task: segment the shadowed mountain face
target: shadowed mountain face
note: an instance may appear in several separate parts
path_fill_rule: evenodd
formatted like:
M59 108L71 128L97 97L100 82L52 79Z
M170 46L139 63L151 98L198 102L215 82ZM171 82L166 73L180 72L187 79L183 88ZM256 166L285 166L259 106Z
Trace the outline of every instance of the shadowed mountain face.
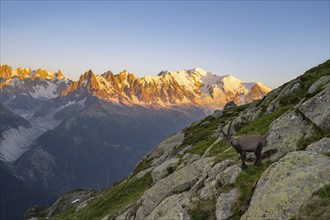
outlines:
M37 204L42 204L47 205L55 201L56 196L40 190L39 188L29 186L19 179L13 175L11 171L8 170L2 162L0 162L0 198L0 218L5 220L10 219L22 219L23 215L27 208Z
M2 104L0 102L0 116L1 120L0 129L0 138L1 138L5 131L6 131L11 128L18 129L20 126L25 127L29 127L30 125L30 123L28 121L21 117L17 115L12 112L6 107Z
M101 188L114 183L129 174L139 160L155 145L166 136L181 128L190 124L193 119L200 118L206 115L199 109L190 108L185 111L182 109L178 110L172 109L154 109L136 106L131 107L115 105L92 97L93 103L84 110L77 114L69 118L52 130L45 133L32 144L30 150L25 153L17 162L16 168L17 172L24 180L30 184L36 185L54 192L61 193L77 187L88 187Z

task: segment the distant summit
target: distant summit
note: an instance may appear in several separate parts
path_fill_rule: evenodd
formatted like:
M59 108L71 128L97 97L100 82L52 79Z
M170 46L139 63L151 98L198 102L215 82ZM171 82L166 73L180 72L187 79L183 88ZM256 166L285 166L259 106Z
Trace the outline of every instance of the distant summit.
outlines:
M28 79L35 80L36 78L40 78L46 80L60 80L65 78L60 69L58 72L53 72L45 70L39 68L39 69L33 71L31 68L18 68L15 70L11 68L13 67L6 65L0 65L0 77L1 79L0 88L5 85L8 85L12 79L17 78L21 80Z
M126 104L134 104L146 106L163 107L167 107L185 105L191 105L204 107L211 110L223 108L226 103L233 100L237 105L248 103L254 100L259 99L268 93L271 89L261 83L257 83L253 82L247 83L231 75L219 76L199 68L188 70L184 70L176 72L168 71L162 71L156 76L147 76L140 78L136 77L131 73L125 70L116 75L109 71L101 75L95 75L91 70L82 75L78 81L74 82L65 90L60 95L65 96L70 93L82 94L88 91L92 95L107 101Z

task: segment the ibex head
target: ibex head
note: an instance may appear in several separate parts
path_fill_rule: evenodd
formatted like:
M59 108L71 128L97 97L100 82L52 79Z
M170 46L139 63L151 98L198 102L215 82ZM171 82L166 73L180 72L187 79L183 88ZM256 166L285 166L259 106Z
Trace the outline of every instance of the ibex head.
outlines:
M226 139L228 146L231 146L232 144L232 134L230 134L230 132L233 121L231 121L228 127L227 135L224 131L223 128L220 128L221 133L223 134Z

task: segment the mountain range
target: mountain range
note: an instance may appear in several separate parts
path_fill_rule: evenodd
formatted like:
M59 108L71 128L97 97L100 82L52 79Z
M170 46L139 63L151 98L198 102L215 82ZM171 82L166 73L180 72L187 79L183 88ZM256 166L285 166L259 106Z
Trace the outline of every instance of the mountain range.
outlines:
M47 218L59 220L79 219L100 220L132 220L205 219L212 220L241 219L329 219L330 215L330 122L330 59L270 92L262 99L240 106L227 105L224 110L220 110L181 130L166 138L147 153L126 178L115 184L97 192L91 189L76 189L65 194L49 207L35 207L26 212L26 219L34 217L42 219ZM262 162L259 166L255 164L256 156L255 152L246 152L247 167L242 167L240 155L227 141L228 132L235 136L239 147L245 147L253 141L245 135L262 135L268 143L262 149ZM245 139L250 142L238 142Z
M137 162L155 145L172 133L197 121L218 109L222 109L228 101L233 101L238 105L244 104L263 97L271 90L261 83L246 83L230 75L219 76L198 68L175 72L163 71L156 76L136 77L127 71L123 71L116 75L109 71L101 75L96 75L90 70L80 76L79 80L73 81L67 78L59 71L55 73L45 70L32 70L28 68L19 68L15 70L7 65L1 65L0 83L1 119L0 159L14 177L29 186L33 186L52 194L59 195L75 188L93 188L100 189L112 184L128 175L132 170Z

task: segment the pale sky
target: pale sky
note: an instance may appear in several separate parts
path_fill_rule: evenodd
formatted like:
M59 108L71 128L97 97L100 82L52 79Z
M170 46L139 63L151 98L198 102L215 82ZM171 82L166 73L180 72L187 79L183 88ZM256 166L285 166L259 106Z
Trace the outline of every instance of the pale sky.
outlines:
M260 81L273 89L303 73L308 69L329 59L329 9L329 1L178 1L20 1L1 1L1 64L7 64L15 68L20 67L41 68L56 72L59 68L68 77L74 80L91 68L97 75L111 69L115 74L125 69L137 76L156 75L163 70L175 71L199 67L219 75L231 74L245 81Z

